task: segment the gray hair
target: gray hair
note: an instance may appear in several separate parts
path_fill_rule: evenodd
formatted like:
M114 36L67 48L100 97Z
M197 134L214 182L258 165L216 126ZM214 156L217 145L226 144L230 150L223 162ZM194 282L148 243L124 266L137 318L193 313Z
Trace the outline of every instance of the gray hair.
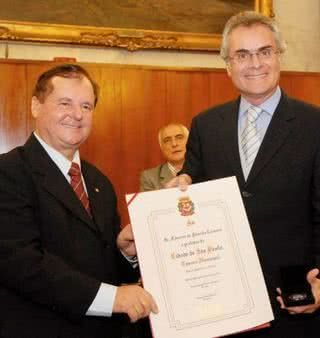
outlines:
M231 17L227 22L223 31L221 47L220 52L220 56L227 62L229 55L229 36L233 30L240 26L249 27L257 24L264 25L271 30L274 36L278 51L281 53L285 52L287 46L285 41L282 36L281 32L275 21L271 18L259 13L252 11L245 11L237 14Z
M170 123L166 125L162 127L161 127L158 133L158 139L160 147L162 147L162 133L167 127L171 126L175 126L180 127L183 131L184 135L187 137L189 136L189 132L188 128L183 125L184 124L178 123Z

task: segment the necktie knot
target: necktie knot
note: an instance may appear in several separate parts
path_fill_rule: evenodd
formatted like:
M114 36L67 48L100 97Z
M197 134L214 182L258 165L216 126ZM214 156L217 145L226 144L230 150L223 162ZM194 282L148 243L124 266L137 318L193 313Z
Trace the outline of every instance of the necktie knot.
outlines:
M251 106L247 111L247 118L250 123L254 123L259 118L262 111L263 110L259 107Z
M81 173L80 168L78 164L74 162L72 162L71 166L68 172L69 176L74 177L80 177L81 175Z

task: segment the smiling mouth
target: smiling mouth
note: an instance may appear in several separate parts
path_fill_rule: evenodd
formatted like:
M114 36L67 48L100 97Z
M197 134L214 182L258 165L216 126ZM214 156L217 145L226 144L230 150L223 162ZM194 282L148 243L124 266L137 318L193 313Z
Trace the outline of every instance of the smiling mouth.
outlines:
M258 74L246 75L246 78L251 79L253 79L265 77L267 76L267 73L260 73L262 74Z
M77 126L73 125L63 124L63 126L69 128L73 129L77 129L81 128L81 126Z

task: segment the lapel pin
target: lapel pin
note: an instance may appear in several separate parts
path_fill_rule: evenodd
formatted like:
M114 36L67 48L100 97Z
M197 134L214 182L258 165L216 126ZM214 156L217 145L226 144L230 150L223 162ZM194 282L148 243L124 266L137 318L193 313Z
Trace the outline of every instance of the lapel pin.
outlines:
M96 187L94 190L96 191L94 192L99 192L100 191L99 188Z

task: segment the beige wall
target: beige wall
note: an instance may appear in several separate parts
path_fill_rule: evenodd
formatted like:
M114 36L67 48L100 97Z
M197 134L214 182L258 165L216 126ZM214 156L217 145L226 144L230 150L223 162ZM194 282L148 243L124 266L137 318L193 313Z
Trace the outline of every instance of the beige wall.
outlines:
M54 57L75 57L78 61L146 65L153 65L173 67L192 67L223 68L224 64L217 54L211 53L154 51L148 51L130 52L121 49L105 48L66 47L48 46L17 43L0 43L0 57L5 58L46 60L50 60ZM274 11L278 22L282 29L284 36L288 43L288 51L283 57L283 69L287 70L320 72L320 0L274 0Z
M283 57L283 67L288 70L311 71L320 72L320 0L274 0L274 7L277 20L283 32L285 38L288 44L288 51Z

